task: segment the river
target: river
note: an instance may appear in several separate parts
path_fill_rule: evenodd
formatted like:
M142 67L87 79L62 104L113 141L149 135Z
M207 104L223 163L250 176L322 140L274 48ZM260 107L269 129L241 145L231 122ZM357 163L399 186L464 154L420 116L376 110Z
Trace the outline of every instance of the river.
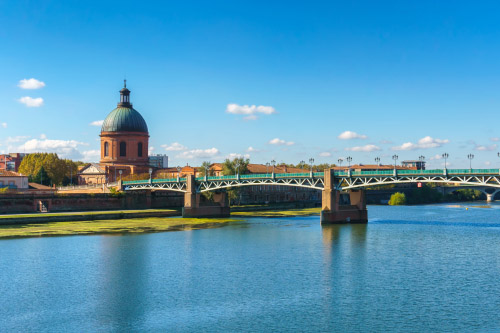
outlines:
M254 332L273 331L454 331L499 331L500 324L500 205L481 208L468 204L463 206L439 205L403 207L369 206L369 224L321 226L317 216L289 218L253 218L220 228L135 235L52 237L0 240L0 331L250 331Z

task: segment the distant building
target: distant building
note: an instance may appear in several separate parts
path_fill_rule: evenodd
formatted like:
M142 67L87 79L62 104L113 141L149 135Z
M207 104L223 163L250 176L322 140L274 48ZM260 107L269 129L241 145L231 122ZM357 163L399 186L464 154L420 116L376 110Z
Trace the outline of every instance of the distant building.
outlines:
M168 168L168 156L166 155L159 154L155 155L150 155L149 158L149 165L152 167L161 169L166 168Z
M407 161L402 161L402 166L405 167L418 170L425 170L425 166L426 162L425 161L415 160L405 160Z
M22 159L28 154L20 153L10 153L8 154L0 154L0 170L4 170L17 172L22 161Z
M29 187L28 182L28 177L18 173L11 171L4 170L0 170L0 188L4 188L7 187L10 189L17 189L21 190L30 188Z

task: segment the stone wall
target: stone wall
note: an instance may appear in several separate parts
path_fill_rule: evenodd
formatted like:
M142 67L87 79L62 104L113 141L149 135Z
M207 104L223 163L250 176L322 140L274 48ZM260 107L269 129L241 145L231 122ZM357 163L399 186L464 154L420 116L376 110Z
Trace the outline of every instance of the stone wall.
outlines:
M47 195L0 195L0 214L13 213L31 213L40 211L41 207L46 207L49 212L113 210L128 209L167 208L179 208L183 206L183 195L178 193L136 191L120 197L115 197L108 194L69 194L63 195L59 194Z

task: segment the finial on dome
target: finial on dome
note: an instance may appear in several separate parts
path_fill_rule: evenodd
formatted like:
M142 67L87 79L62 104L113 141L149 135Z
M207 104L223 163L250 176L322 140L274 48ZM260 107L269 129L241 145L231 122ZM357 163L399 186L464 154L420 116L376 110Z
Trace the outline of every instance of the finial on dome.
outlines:
M126 88L126 79L124 79L124 88Z
M130 102L130 89L129 91L126 87L126 79L124 79L124 89L123 87L120 91L120 102L118 103L118 107L132 108L132 104Z

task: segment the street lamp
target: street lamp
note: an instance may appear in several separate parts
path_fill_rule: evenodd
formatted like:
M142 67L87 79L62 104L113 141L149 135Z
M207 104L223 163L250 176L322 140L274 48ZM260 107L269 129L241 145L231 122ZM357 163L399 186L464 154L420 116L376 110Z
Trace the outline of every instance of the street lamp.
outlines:
M353 157L349 156L345 159L347 160L349 169L350 169L350 163L352 162L352 158Z
M153 169L151 168L149 168L149 180L151 184L152 179L152 175Z
M341 167L343 160L342 158L339 158L338 161L340 167Z
M314 158L310 158L309 160L310 166L310 170L311 174L313 172L313 168Z
M422 156L419 156L420 166L421 167L416 169L424 170L424 166L425 156L421 155Z
M268 169L270 165L270 164L268 161L266 164L266 176L268 173Z
M392 158L394 161L394 169L396 169L396 162L398 159L398 154L397 156L396 154L392 156Z
M472 154L468 154L467 157L470 161L470 171L472 169L471 164L472 160L474 157L474 155Z
M119 171L120 179L120 183L122 180L122 176L123 170L119 170L118 173Z
M380 157L377 157L376 156L375 161L377 165L377 172L380 165Z
M300 168L303 169L305 164L305 162L306 161L302 160L300 162Z
M442 156L443 157L445 161L445 165L444 166L446 170L447 167L447 159L449 156L449 154L447 153L443 153Z
M181 180L180 179L180 171L183 169L179 166L177 166L177 170L178 172L177 177L177 181Z
M239 168L240 164L239 161L236 161L235 163L236 173L237 177L239 174Z
M274 160L272 160L271 163L273 167L272 172L274 175L276 161Z

